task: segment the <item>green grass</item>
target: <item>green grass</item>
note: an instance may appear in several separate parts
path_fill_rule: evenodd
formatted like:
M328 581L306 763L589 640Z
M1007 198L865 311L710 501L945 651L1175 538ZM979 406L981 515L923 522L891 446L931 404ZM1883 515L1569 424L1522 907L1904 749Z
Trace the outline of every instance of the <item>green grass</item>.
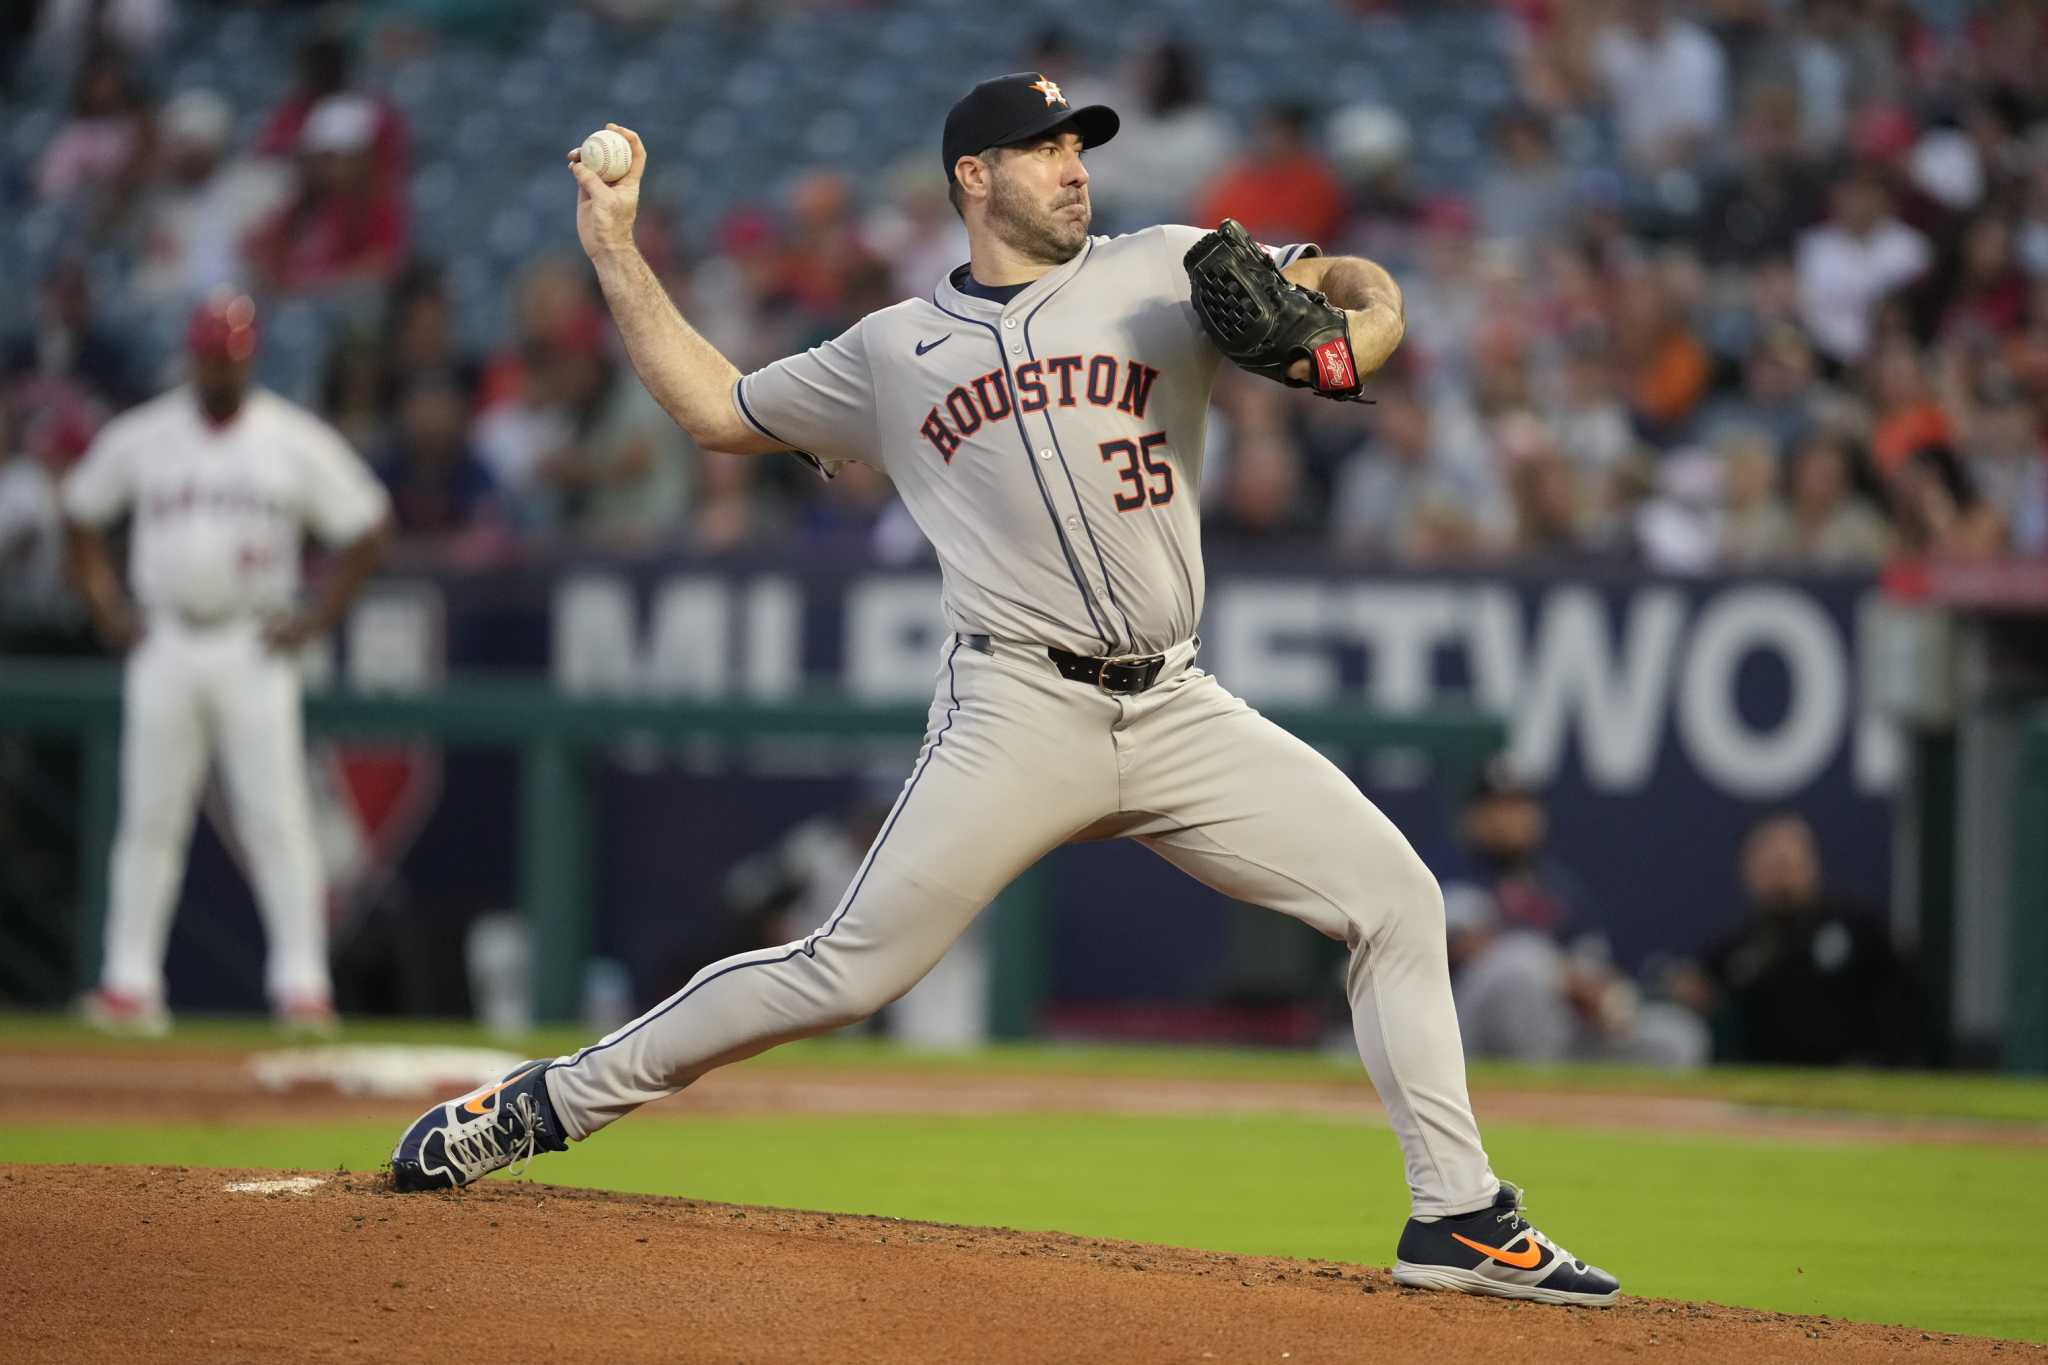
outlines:
M1727 1067L1685 1074L1596 1064L1546 1067L1476 1062L1470 1072L1473 1090L1501 1089L1590 1094L1623 1094L1713 1099L1766 1109L2048 1124L2048 1079L1993 1075ZM1362 1081L1361 1067L1351 1058L1279 1050L1005 1043L965 1054L916 1054L877 1040L835 1038L790 1044L745 1064L751 1068L800 1067L1010 1075L1068 1074L1227 1080L1241 1082ZM0 1048L104 1046L110 1048L165 1046L268 1047L278 1043L265 1022L242 1019L180 1018L176 1037L167 1044L112 1042L59 1015L0 1014ZM507 1039L472 1025L439 1021L370 1020L350 1023L345 1041L491 1045L531 1056L562 1055L593 1039L583 1030L551 1028Z
M688 1118L624 1122L571 1152L541 1159L532 1174L559 1183L741 1202L1074 1232L1244 1252L1387 1264L1406 1208L1395 1144L1388 1132L1312 1117L1123 1118L1036 1115L989 1117ZM2038 1147L1779 1144L1753 1138L1621 1134L1499 1123L1487 1135L1496 1168L1530 1188L1538 1222L1575 1251L1615 1270L1631 1294L1714 1301L1990 1335L2048 1341L2048 1302L2041 1293L2038 1235L2048 1211ZM28 1125L0 1132L0 1160L159 1163L328 1169L376 1166L394 1135L389 1124L327 1125Z

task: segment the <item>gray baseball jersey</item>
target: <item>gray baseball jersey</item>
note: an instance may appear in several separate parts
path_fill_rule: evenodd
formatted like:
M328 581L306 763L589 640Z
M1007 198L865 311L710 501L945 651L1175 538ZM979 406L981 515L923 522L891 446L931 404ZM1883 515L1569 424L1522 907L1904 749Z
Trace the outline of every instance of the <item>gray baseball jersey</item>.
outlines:
M1000 305L942 281L932 295L876 312L824 345L769 365L735 384L735 405L755 429L823 462L859 460L886 472L941 560L946 620L954 630L1057 646L1084 655L1158 653L1193 636L1204 598L1198 491L1211 386L1221 357L1196 320L1182 259L1201 231L1167 225L1117 238L1092 238L1075 257ZM1317 248L1293 245L1272 252L1283 265Z

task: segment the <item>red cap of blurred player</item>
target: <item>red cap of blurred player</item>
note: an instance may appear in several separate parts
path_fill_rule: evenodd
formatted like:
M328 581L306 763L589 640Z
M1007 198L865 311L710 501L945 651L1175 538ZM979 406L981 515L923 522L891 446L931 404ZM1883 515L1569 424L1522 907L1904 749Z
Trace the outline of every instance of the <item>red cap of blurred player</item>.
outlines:
M210 298L195 309L188 323L187 346L191 353L204 359L225 360L244 360L253 355L257 342L256 309L253 301L248 295L223 293Z

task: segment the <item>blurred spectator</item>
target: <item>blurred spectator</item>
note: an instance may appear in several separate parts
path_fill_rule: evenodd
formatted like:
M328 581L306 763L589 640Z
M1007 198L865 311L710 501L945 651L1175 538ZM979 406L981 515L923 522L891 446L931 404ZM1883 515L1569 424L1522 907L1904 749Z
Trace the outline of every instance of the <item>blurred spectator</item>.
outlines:
M343 334L329 357L320 384L319 412L360 451L375 451L383 445L394 410L386 403L384 351L374 338L360 331Z
M1743 108L1736 159L1711 180L1698 224L1696 243L1704 259L1712 264L1748 264L1765 255L1787 255L1795 248L1799 234L1821 214L1821 179L1816 166L1802 153L1797 96L1789 89L1768 86L1751 95Z
M334 97L346 95L367 111L368 134L363 143L371 154L370 167L385 188L402 187L409 167L406 131L401 114L383 97L352 91L350 84L350 45L342 35L321 32L302 44L297 56L298 83L271 116L254 147L258 155L295 159L307 153L306 136L317 108Z
M1706 396L1712 375L1712 358L1694 328L1687 304L1689 258L1671 256L1654 266L1637 266L1620 282L1615 311L1615 352L1625 358L1630 406L1637 433L1654 443L1667 446L1687 435L1692 420Z
M1221 500L1204 524L1206 542L1245 545L1285 543L1302 538L1318 525L1305 497L1299 456L1282 427L1261 425L1242 430L1224 473L1224 488Z
M428 378L458 394L466 411L476 400L482 375L479 363L460 348L453 302L436 266L417 262L408 268L393 286L381 350L382 378L379 388L379 403L388 410L394 409L401 396Z
M1494 758L1476 776L1460 816L1459 831L1463 860L1457 879L1478 885L1491 899L1503 926L1543 933L1564 943L1597 931L1597 920L1583 879L1548 852L1549 822L1546 804L1505 758Z
M226 98L214 90L191 88L166 103L161 115L162 175L144 202L140 223L140 256L133 286L139 294L171 313L181 313L212 291L240 283L248 274L242 247L252 231L278 208L291 187L287 170L275 161L229 155L234 113Z
M1275 245L1306 242L1334 243L1347 211L1343 187L1309 135L1309 110L1298 104L1270 106L1261 116L1246 153L1213 178L1200 193L1193 209L1193 224L1210 228L1226 217L1237 219L1256 240Z
M484 363L476 405L484 413L521 398L527 387L538 355L545 355L546 339L576 316L597 305L589 272L580 261L567 256L550 254L534 259L521 269L512 287L514 335Z
M1578 477L1547 424L1532 411L1516 411L1504 415L1493 425L1496 450L1513 515L1512 550L1517 555L1543 560L1576 557L1585 547L1585 506Z
M1596 485L1636 448L1627 407L1620 398L1613 362L1604 335L1597 332L1582 332L1568 341L1555 400L1546 407L1547 419L1565 455L1588 486Z
M1651 170L1690 163L1703 144L1720 132L1725 121L1725 62L1719 43L1706 29L1674 14L1669 0L1625 0L1622 17L1599 31L1593 59L1611 98L1624 154L1641 169Z
M137 190L150 148L151 130L146 103L127 62L117 49L101 48L89 54L79 68L73 84L71 117L44 148L36 174L37 193L46 201L84 200L94 219L103 222L117 216L126 199Z
M698 483L690 516L689 545L699 553L716 554L773 543L787 531L779 505L756 487L756 475L763 463L758 457L705 452L698 463Z
M1972 10L1964 35L1973 61L1987 90L2037 114L2048 106L2048 34L2039 5L2027 0L1995 0Z
M1676 1067L1701 1066L1709 1054L1707 1031L1684 1008L1664 1002L1645 1002L1641 990L1614 966L1577 878L1545 854L1548 815L1539 797L1497 760L1485 767L1464 809L1462 832L1474 875L1445 881L1444 894L1453 990L1463 1042L1469 1054L1551 1063L1569 1060L1610 1060Z
M1948 443L1952 436L1950 418L1935 396L1920 355L1909 340L1893 340L1881 347L1872 359L1870 369L1876 419L1871 435L1871 452L1881 478L1895 478L1909 457L1920 448Z
M1712 400L1702 422L1709 441L1724 426L1762 428L1781 452L1798 448L1821 421L1820 408L1841 400L1818 378L1812 350L1796 327L1782 324L1768 328L1753 344L1744 363L1741 390Z
M543 460L571 442L574 426L557 400L559 371L551 362L551 349L545 341L530 340L525 344L518 389L481 412L471 430L477 452L503 495L513 524L534 533L553 529L556 517L542 484Z
M536 473L553 511L550 519L586 542L621 548L643 548L684 533L694 451L687 437L640 383L630 367L617 363L607 349L605 326L593 311L570 319L550 339L555 376L549 387L568 424L571 435L566 444L542 457Z
M298 151L298 182L288 202L249 240L249 256L266 288L285 293L321 292L387 283L403 264L407 230L403 191L378 165L373 143L377 132L377 108L364 96L345 94L330 96L311 108L295 141Z
M2027 283L2015 259L2011 222L2001 215L1986 212L1971 221L1963 233L1958 260L1936 295L1941 301L1939 336L1960 342L1987 341L2003 338L2018 330L2024 321Z
M1983 146L1952 118L1944 116L1922 131L1905 157L1906 176L1916 192L1953 214L1966 214L1976 209L1986 196L1988 175ZM1993 156L2010 134L1994 117Z
M31 453L5 390L0 388L0 655L75 652L85 623L82 606L65 581L63 521L57 498L58 470L52 457Z
M2004 548L2006 534L1996 509L1980 496L1971 477L1955 452L1943 444L1916 449L1892 481L1898 548L1902 554L1968 557L1996 554Z
M1969 477L2006 528L2009 546L2015 553L2033 555L2048 553L2048 453L2032 410L2009 377L2000 375L1992 381L1972 413L1964 456Z
M931 560L931 548L883 473L864 463L847 463L824 486L824 493L803 504L798 523L806 541L850 548L872 554L883 563L897 565Z
M1205 96L1199 59L1185 42L1166 41L1146 52L1136 64L1137 101L1119 108L1121 127L1116 140L1086 155L1091 177L1091 198L1103 223L1113 230L1129 231L1159 223L1185 221L1202 178L1232 154L1237 129Z
M1778 492L1780 477L1777 453L1770 434L1760 429L1724 428L1715 443L1721 460L1725 501L1720 533L1721 559L1732 567L1747 568L1785 563L1793 557L1794 535L1790 513Z
M933 174L926 158L916 157L897 162L888 175L891 190L887 201L869 214L861 226L862 241L873 258L889 263L892 272L890 290L897 299L928 295L940 279L969 256L964 226L947 201L945 184ZM700 283L707 267L700 267L690 283L691 317L704 309Z
M1824 157L1838 153L1846 143L1853 110L1897 91L1896 63L1878 26L1861 22L1855 0L1815 0L1790 14L1796 29L1791 54L1801 119L1800 137L1809 154Z
M1437 444L1431 410L1408 385L1379 388L1372 437L1339 467L1331 509L1330 529L1334 546L1348 555L1411 562L1458 557L1458 551L1476 549L1482 520L1498 528L1505 520L1501 493L1484 466L1467 464ZM1462 537L1448 521L1455 516L1470 528Z
M1423 381L1464 389L1474 362L1477 337L1483 317L1478 250L1471 208L1460 200L1441 196L1424 205L1416 225L1417 260L1401 277L1407 325L1400 355Z
M465 397L445 373L429 371L405 390L398 402L395 434L373 461L374 472L390 493L394 518L402 535L443 536L461 532L495 517L497 494L492 477L471 446L467 434L468 411Z
M1497 154L1480 182L1476 197L1478 218L1486 237L1544 241L1561 235L1572 225L1577 213L1573 171L1558 158L1548 120L1531 109L1513 108L1498 117L1493 138Z
M789 191L788 233L781 242L769 280L768 306L795 310L802 330L798 346L809 346L839 333L865 310L852 301L853 291L875 275L887 276L887 269L867 251L855 214L851 184L837 171L819 170L800 175ZM896 299L883 298L874 306L885 306Z
M1690 446L1665 454L1654 468L1645 472L1652 485L1641 504L1635 528L1636 548L1644 565L1659 572L1692 574L1710 571L1719 552L1724 490L1722 463L1709 451Z
M1798 245L1797 264L1802 320L1822 351L1839 364L1861 361L1871 342L1873 310L1878 301L1894 290L1918 280L1929 268L1933 257L1927 238L1892 215L1890 196L1878 172L1861 166L1836 183L1831 190L1832 220L1803 234Z
M0 366L0 377L25 388L20 396L25 417L32 421L41 407L61 404L69 394L118 410L141 400L149 387L133 348L116 329L97 321L87 267L78 259L66 258L51 268L38 287L36 317L28 329L8 339Z
M1875 567L1889 551L1890 534L1883 517L1859 491L1855 457L1842 439L1822 434L1808 441L1795 457L1792 468L1790 505L1793 554L1798 562L1813 568L1836 571Z
M1749 905L1739 922L1703 954L1703 977L1690 983L1685 992L1694 1003L1715 1016L1716 1060L1779 1065L1910 1064L1926 1056L1927 1030L1921 999L1881 920L1826 893L1819 844L1810 825L1796 814L1768 817L1751 830L1740 852L1740 874Z

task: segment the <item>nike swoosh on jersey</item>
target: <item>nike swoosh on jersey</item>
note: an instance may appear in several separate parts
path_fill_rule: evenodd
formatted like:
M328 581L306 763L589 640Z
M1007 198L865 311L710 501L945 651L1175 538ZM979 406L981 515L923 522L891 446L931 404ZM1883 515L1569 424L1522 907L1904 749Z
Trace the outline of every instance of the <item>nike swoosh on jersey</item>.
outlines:
M949 339L952 334L950 332L936 340L928 343L918 342L915 347L916 354L921 357L931 350L935 349Z

